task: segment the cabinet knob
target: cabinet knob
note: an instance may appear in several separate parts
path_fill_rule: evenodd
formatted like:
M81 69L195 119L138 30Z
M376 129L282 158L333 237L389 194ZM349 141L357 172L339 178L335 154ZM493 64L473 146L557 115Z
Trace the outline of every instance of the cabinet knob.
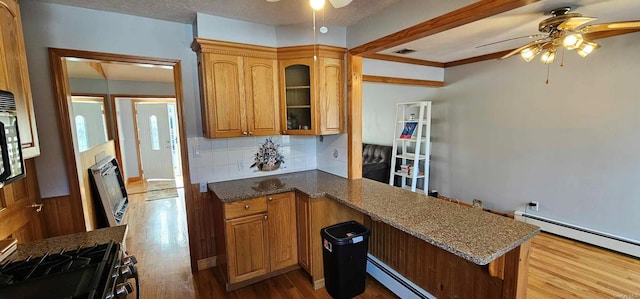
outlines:
M244 208L246 210L247 210L251 207L249 205L245 205Z
M248 133L247 131L243 131L243 133L242 133L245 137L246 135L247 137Z
M268 215L265 215L264 218L264 220L268 220Z
M274 199L272 197L268 197L268 200L271 201Z
M252 130L251 132L250 130L248 133L249 136L252 136L253 134Z
M284 130L283 129L282 134L287 134L287 132L288 131Z

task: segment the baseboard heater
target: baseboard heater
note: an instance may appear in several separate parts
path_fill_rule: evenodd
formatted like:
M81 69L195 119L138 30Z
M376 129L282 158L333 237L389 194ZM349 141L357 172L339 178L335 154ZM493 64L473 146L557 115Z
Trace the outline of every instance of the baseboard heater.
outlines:
M372 255L368 253L367 260L367 273L399 297L404 299L407 298L417 298L424 299L422 298L435 299L436 297L427 292L376 258Z
M622 237L575 225L536 215L532 215L521 211L515 211L515 218L516 220L532 224L540 227L542 231L551 233L572 239L595 245L601 247L636 257L640 257L640 242Z

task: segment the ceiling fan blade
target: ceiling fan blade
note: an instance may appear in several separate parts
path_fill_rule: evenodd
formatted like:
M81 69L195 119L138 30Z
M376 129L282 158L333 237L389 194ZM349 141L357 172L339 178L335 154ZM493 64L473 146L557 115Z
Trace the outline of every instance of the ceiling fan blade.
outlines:
M533 35L521 36L519 37L511 38L503 40L477 46L474 48L479 48L496 44L514 40L525 38L543 38L548 36L545 34L535 34Z
M329 1L334 8L341 8L351 3L353 1L351 0L329 0Z
M606 23L589 25L583 27L579 31L583 33L588 33L604 31L617 30L636 29L640 29L640 19L635 21L617 22L610 23Z
M499 58L501 60L506 59L514 55L519 53L523 50L529 47L534 46L541 45L546 43L549 41L546 39L542 39L544 40L537 40L524 45L523 46L518 48Z
M572 30L580 26L592 21L596 20L598 18L592 17L572 17L559 24L557 28L560 30Z

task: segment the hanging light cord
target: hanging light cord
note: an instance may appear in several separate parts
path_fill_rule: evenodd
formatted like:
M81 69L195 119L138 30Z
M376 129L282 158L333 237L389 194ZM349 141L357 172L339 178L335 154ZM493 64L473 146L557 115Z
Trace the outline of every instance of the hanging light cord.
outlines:
M314 58L314 62L317 61L317 55L316 51L317 43L316 22L316 12L314 8L313 13L313 40Z

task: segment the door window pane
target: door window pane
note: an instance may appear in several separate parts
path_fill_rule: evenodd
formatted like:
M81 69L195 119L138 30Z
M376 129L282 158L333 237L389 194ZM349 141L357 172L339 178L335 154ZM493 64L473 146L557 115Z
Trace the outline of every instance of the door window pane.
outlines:
M86 124L84 116L78 114L75 118L76 131L77 135L78 143L78 147L80 152L84 151L88 149L88 140Z
M149 126L150 130L151 148L153 150L160 150L159 138L158 133L159 135L158 129L157 118L155 115L151 115L149 119L150 123Z

